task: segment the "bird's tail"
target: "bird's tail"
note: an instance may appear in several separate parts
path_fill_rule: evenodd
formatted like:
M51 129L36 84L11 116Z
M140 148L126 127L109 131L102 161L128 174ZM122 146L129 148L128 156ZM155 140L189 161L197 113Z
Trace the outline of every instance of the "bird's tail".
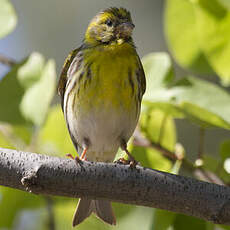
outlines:
M85 198L83 198L79 200L73 219L73 224L72 222L73 227L79 224L85 219L90 216L92 212L96 214L96 216L105 222L109 224L114 225L116 224L116 219L112 209L111 204L109 201L103 200L92 200Z

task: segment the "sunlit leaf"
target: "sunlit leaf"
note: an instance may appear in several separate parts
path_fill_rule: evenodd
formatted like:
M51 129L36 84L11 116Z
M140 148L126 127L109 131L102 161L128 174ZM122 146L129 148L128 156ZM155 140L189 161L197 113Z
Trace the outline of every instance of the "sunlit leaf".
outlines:
M54 61L50 60L44 68L42 72L39 80L35 83L28 89L23 97L20 105L20 109L22 113L25 118L31 121L36 125L41 126L44 121L46 117L48 109L53 98L55 92L56 86L56 78L55 65ZM31 80L30 78L29 81Z
M155 143L159 143L163 146L169 150L173 151L175 146L176 140L176 131L175 124L172 118L168 115L158 109L149 109L151 110L142 113L140 120L140 127L143 134L147 139Z
M26 89L30 87L39 80L42 73L43 69L45 65L45 61L43 56L41 54L37 53L32 53L27 61L22 65L18 71L17 76L21 86L22 86Z
M5 0L0 0L0 38L4 37L5 36L11 32L12 32L15 27L17 22L17 17L14 8L10 2L11 1Z
M146 111L143 111L141 116L140 123L140 128L143 136L147 138L150 142L159 143L165 148L169 150L174 151L175 146L176 142L176 131L174 122L172 118L160 110L158 109L150 109ZM131 146L131 153L141 165L159 170L166 171L170 171L172 166L171 162L162 155L162 153L152 147L145 147Z
M226 107L227 104L230 104L230 96L225 90L214 84L191 76L182 79L178 81L174 81L168 82L168 86L159 86L159 82L156 82L156 88L154 85L155 80L159 76L151 74L154 72L153 70L149 71L150 68L145 68L145 64L147 61L149 66L152 61L153 65L152 68L155 68L156 59L162 60L162 55L158 57L159 54L152 54L144 58L143 62L147 79L147 82L151 82L151 88L147 86L147 91L144 97L144 103L149 107L162 109L166 113L171 115L175 117L185 117L204 127L221 127L226 129L230 129L230 107ZM165 79L160 75L159 78L164 82ZM167 78L167 75L164 76Z
M199 43L205 53L206 57L213 68L222 80L225 85L230 85L230 68L228 60L230 59L230 32L229 28L230 22L230 12L217 0L211 0L213 1L205 0L198 0L195 4L197 23L197 28L199 39Z
M163 87L168 85L174 78L174 76L171 59L167 53L160 52L158 53L151 53L147 55L142 58L142 61L145 72L152 76L156 77L155 78L151 80L147 78L147 87L149 90L146 90L144 97L148 97L155 92L150 90L157 89L159 87Z
M171 161L166 158L158 151L153 148L150 148L133 146L131 150L131 153L140 164L144 167L152 168L157 170L169 172L171 169L172 165Z
M61 154L59 155L63 156L68 153L70 153L74 155L76 155L76 151L70 137L64 118L63 113L60 106L55 106L50 109L50 110L48 114L48 117L46 121L39 134L39 141L40 151L52 154L56 153L57 154Z
M49 61L44 67L44 59L39 53L34 53L20 63L14 66L9 73L0 80L0 107L2 108L0 114L0 121L7 122L13 124L26 124L32 123L38 126L42 124L45 120L48 108L55 92L56 80L55 66L53 61Z
M185 0L167 0L165 10L165 23L164 23L166 38L171 52L178 63L183 67L194 71L200 73L211 73L213 72L200 46L198 38L197 29L197 24L196 17L193 5L191 1Z

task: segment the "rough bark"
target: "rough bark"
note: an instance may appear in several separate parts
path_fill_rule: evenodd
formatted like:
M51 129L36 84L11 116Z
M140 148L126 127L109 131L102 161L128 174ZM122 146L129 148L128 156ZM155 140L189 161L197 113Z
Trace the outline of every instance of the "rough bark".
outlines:
M74 197L85 197L101 199L107 199L113 201L164 209L193 216L220 224L230 224L230 188L225 186L199 181L194 179L155 170L138 166L133 169L128 166L116 164L84 162L80 164L76 164L74 160L38 154L0 148L0 185L6 186L38 194Z

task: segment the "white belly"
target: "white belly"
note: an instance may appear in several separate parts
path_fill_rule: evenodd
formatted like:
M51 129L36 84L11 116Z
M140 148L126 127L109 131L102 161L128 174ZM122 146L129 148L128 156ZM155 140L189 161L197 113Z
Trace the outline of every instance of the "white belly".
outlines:
M111 162L114 158L121 143L123 137L127 142L130 137L135 129L138 118L134 110L132 113L125 111L115 111L111 108L108 107L95 110L94 108L86 113L80 111L76 107L76 111L72 111L67 113L67 120L71 132L78 144L82 149L88 147L86 156L87 160L94 161L98 161ZM72 106L68 106L68 110L72 110ZM73 114L77 114L77 116L73 116ZM71 102L68 104L72 104Z

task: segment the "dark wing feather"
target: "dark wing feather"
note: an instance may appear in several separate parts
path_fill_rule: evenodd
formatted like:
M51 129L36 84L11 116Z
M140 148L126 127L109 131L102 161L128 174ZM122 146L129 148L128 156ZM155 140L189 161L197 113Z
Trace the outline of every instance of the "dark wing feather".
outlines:
M146 88L146 80L144 70L140 59L138 55L138 57L139 67L137 71L137 78L140 85L140 96L142 99L143 94L144 95Z
M63 110L64 99L64 95L66 87L66 86L68 79L67 73L72 62L78 53L81 49L82 48L78 48L74 50L68 55L68 56L65 61L62 69L58 84L58 92L61 98L61 102L62 108Z

